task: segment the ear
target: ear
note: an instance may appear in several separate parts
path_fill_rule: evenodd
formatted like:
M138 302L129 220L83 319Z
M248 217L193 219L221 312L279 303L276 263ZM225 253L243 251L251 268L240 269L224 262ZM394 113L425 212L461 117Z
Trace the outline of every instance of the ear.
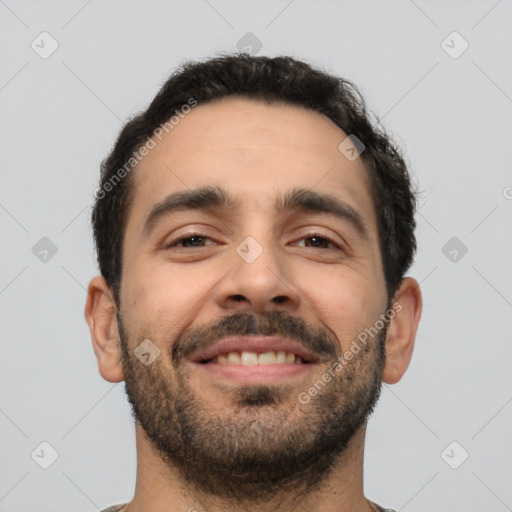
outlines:
M386 342L386 360L383 372L382 379L385 383L392 384L397 383L402 377L409 365L412 356L417 328L420 320L422 307L422 298L419 283L414 279L409 277L403 279L395 295L393 302L393 309L397 313L390 321L388 328Z
M97 276L90 281L87 292L87 299L84 314L90 330L92 341L94 351L98 361L98 368L101 375L104 379L110 382L120 382L124 379L121 362L120 338L116 316L117 308L112 294L108 285L102 276Z

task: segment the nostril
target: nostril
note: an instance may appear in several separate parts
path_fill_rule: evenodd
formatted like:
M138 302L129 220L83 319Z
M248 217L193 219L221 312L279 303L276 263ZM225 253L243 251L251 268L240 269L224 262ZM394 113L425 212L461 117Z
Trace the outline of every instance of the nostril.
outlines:
M240 302L246 300L244 296L240 295L234 295L233 298L235 301Z
M287 297L283 296L277 296L279 297L275 297L273 300L274 303L281 304L287 301Z

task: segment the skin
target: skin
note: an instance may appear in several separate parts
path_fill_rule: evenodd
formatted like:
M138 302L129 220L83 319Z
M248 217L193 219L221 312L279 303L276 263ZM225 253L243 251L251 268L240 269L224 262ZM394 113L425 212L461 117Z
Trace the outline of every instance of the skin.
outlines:
M350 162L337 148L347 135L321 114L298 107L228 97L214 103L196 106L141 162L135 172L135 197L128 219L123 248L123 275L120 296L124 329L130 333L130 351L148 336L162 351L161 368L172 382L175 370L167 357L177 336L237 312L261 313L279 310L301 318L311 326L322 328L338 339L337 354L349 350L353 339L384 312L388 304L378 240L376 219L369 190L370 181L360 158ZM136 422L137 476L135 495L129 506L129 512L156 512L172 510L223 511L229 508L224 500L202 495L159 457L140 425ZM371 510L363 492L363 460L365 424L355 433L334 468L317 491L301 499L302 510L330 512ZM110 383L124 380L115 300L103 277L97 276L90 281L85 312L101 376ZM422 304L419 284L411 277L404 278L391 303L398 302L402 308L388 324L383 382L390 384L400 381L411 360ZM216 212L189 211L171 215L157 225L149 238L143 234L143 223L150 210L172 192L209 185L224 187L239 204L237 208ZM274 198L296 186L335 196L357 210L368 228L369 238L364 240L350 224L327 214L310 213L288 215L274 211ZM190 388L196 398L211 414L228 414L234 409L233 397L212 377L189 370ZM301 410L296 397L320 378L330 364L324 364L286 383L291 387L278 409L299 421ZM204 248L163 248L169 241L200 231L212 239ZM246 511L282 510L298 510L293 495L283 495L278 501L243 506ZM234 249L249 235L261 245L263 253L252 263L245 262ZM305 238L317 233L330 238L343 249L313 247ZM277 411L271 409L265 411L270 421Z

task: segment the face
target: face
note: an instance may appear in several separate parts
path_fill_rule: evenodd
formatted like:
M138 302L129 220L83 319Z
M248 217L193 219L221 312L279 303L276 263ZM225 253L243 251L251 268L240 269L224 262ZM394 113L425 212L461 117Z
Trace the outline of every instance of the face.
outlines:
M136 416L158 454L203 491L232 498L266 497L278 489L312 487L328 473L356 432L361 430L379 395L384 357L385 327L338 370L337 361L354 347L354 339L377 321L388 305L368 175L360 159L349 161L337 148L347 135L320 114L298 107L229 98L194 108L143 160L134 175L134 200L128 218L123 247L123 263L118 320L122 344L122 362L127 391ZM146 365L135 355L142 340L151 340L149 354L160 352L154 361ZM307 393L316 384L317 393Z

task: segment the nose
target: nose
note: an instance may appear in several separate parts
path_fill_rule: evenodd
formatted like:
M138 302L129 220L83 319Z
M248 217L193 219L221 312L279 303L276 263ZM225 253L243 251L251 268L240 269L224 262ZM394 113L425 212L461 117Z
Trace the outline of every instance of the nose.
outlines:
M282 310L290 313L298 309L300 303L299 296L295 290L290 269L273 243L269 241L264 245L258 243L254 237L248 237L237 246L230 260L232 266L230 270L216 287L216 301L221 308L237 312L252 312L261 314L266 311Z

